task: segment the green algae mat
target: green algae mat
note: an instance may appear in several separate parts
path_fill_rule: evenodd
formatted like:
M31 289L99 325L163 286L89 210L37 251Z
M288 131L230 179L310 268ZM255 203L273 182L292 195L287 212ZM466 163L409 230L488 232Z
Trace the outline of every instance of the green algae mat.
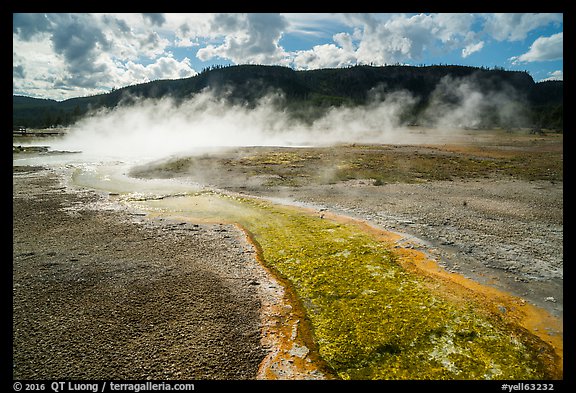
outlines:
M398 262L392 247L354 225L331 220L295 207L285 206L258 199L213 192L201 192L190 195L135 202L139 207L194 221L230 222L242 226L258 246L263 263L288 283L304 309L317 351L335 375L343 379L561 379L561 372L557 368L553 350L545 343L518 326L514 326L497 315L481 312L475 302L455 302L441 293L442 289L436 291L418 275L403 268Z

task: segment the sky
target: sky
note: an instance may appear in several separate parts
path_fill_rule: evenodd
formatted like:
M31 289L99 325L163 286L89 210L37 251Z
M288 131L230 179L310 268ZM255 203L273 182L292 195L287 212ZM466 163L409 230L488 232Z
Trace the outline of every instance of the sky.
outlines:
M367 13L346 14L328 13L202 13L198 14L182 13L167 14L107 13L14 13L13 18L13 94L60 100L104 93L121 87L162 79L175 79L192 77L206 68L217 65L252 64L280 65L299 70L345 67L360 64L379 66L392 64L421 65L450 64L527 71L536 82L547 80L563 80L563 14L543 13L466 13L385 14Z

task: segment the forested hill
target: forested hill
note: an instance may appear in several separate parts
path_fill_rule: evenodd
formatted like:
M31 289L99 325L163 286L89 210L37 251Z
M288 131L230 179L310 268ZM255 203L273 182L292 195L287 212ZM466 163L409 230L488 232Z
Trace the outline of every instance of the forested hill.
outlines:
M351 106L364 105L376 99L384 100L390 93L402 91L410 93L416 103L406 118L406 122L416 124L426 122L422 115L431 105L439 100L451 105L466 99L466 90L482 94L486 99L487 126L515 126L519 124L501 124L503 119L489 118L490 98L506 96L525 108L525 125L561 130L563 109L563 81L535 83L531 76L525 72L452 65L424 66L356 66L345 68L298 71L286 67L255 65L240 65L207 69L193 77L176 80L161 80L116 89L106 94L71 99L59 102L19 96L13 96L13 125L27 127L45 127L71 124L92 110L104 107L112 108L122 103L129 103L138 98L158 98L170 96L178 100L189 98L207 89L233 103L252 105L265 95L274 92L282 92L283 97L282 104L296 116L312 118L327 108L343 105Z

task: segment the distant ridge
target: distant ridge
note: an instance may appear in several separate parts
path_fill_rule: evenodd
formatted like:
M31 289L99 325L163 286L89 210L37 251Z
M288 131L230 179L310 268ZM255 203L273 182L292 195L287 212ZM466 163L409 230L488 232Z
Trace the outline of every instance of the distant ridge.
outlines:
M432 96L438 98L438 86L447 81L466 83L484 95L506 94L526 107L526 124L540 127L561 130L563 125L563 81L537 82L526 72L453 65L412 66L392 65L378 67L365 65L342 68L297 71L287 67L258 65L237 65L206 69L193 77L175 80L159 80L120 88L104 94L58 101L18 96L13 96L13 127L45 127L71 124L92 110L104 107L112 108L123 103L129 103L137 98L154 98L171 97L182 101L207 89L233 103L252 105L270 92L283 92L285 106L297 115L305 108L309 117L310 107L320 113L327 108L342 105L364 105L371 101L375 90L383 97L392 92L407 91L419 101L408 121L414 123L422 121L419 116L431 102ZM492 120L488 126L508 127L510 124L493 124ZM458 99L445 93L447 101Z

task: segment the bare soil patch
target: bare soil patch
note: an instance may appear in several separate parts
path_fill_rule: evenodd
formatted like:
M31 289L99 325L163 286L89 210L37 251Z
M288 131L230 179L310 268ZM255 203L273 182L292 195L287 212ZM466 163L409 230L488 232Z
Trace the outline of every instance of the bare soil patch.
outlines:
M58 177L52 171L31 167L14 167L13 222L13 379L254 379L269 348L263 348L261 340L263 291L273 298L276 292L281 300L282 290L264 274L253 258L254 250L248 247L242 232L232 225L194 225L177 222L149 221L125 211L96 208L102 198L93 192L69 193L60 185Z

